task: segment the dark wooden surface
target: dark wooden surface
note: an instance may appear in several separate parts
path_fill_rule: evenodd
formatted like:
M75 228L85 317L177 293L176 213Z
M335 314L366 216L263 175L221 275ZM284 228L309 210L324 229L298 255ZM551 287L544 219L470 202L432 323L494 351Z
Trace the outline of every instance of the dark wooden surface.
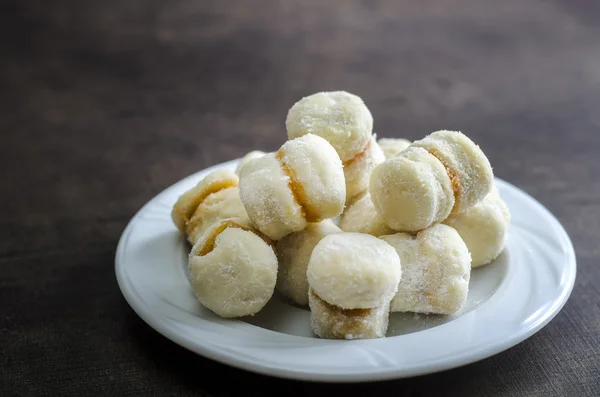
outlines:
M597 396L600 392L600 266L600 159L600 3L596 1L488 1L467 0L405 1L274 1L242 2L174 0L30 1L4 0L0 5L0 340L0 395L235 395L239 385L246 395L324 396L335 392L403 396L462 395L491 396ZM484 361L434 375L390 382L348 386L312 384L274 379L237 370L203 359L160 336L135 315L119 292L114 274L114 253L120 234L132 215L158 192L190 173L255 149L274 150L285 140L284 120L289 107L304 94L340 88L362 96L372 111L378 136L417 138L441 128L462 130L480 144L493 164L496 175L527 191L548 207L568 229L577 251L578 273L573 294L561 313L544 329L520 345Z

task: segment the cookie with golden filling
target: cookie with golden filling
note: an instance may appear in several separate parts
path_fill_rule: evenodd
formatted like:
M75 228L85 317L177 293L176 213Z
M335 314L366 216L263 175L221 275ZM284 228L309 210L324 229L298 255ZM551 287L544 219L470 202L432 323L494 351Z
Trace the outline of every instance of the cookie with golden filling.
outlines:
M242 218L220 220L211 226L202 236L192 248L188 261L190 279L195 296L203 306L223 318L232 318L253 315L260 311L270 299L275 289L277 274L277 259L270 241L255 230L247 220Z
M304 97L298 101L289 109L286 119L286 127L289 140L308 134L314 134L322 137L331 143L337 152L341 160L345 162L353 158L364 150L372 134L373 118L371 113L361 98L356 95L343 91L335 91L331 92L320 92Z
M220 220L228 218L247 218L247 214L239 196L239 188L237 186L226 188L215 192L207 196L197 207L193 215L186 224L185 230L188 242L193 245L212 224Z
M487 265L498 257L505 247L508 229L511 219L511 215L508 207L499 194L495 185L492 190L484 199L473 206L462 212L450 215L443 223L455 228L466 244L471 254L472 259L471 268Z
M278 277L276 288L283 295L299 306L306 306L308 303L308 290L307 269L309 260L315 246L321 239L330 234L341 232L341 229L328 219L318 223L309 223L306 228L301 231L292 233L277 241L276 248L279 265Z
M248 161L241 170L239 186L241 200L251 221L259 231L275 241L291 233L303 230L309 222L318 222L340 215L344 207L346 194L342 163L334 148L324 139L314 134L308 134L284 143L277 152L267 154L261 157Z
M416 232L427 228L446 219L454 207L455 201L452 183L443 164L427 150L419 147L409 147L394 157L386 160L374 169L370 179L369 192L376 211L384 222L393 230L407 232Z
M340 228L346 232L353 232L369 234L377 237L386 234L393 234L394 230L389 227L378 214L371 199L371 195L367 192L351 202L342 215L340 222Z
M371 173L376 166L386 160L383 152L377 143L375 136L372 136L364 150L360 153L350 160L344 163L344 173L346 184L346 203L350 202L351 200L367 190Z
M314 248L310 258L307 270L307 278L310 286L320 298L333 305L346 309L372 308L382 306L395 295L401 275L401 262L394 248L382 240L368 234L342 232L328 235L320 240Z
M403 273L396 293L391 303L390 310L394 312L413 312L429 314L453 314L457 312L464 306L468 294L471 264L471 258L468 248L456 230L449 226L442 224L437 224L414 235L403 232L379 237L395 248L402 262Z
M194 215L199 206L208 198L212 195L227 189L234 188L236 192L239 181L238 175L226 169L217 169L208 174L194 186L179 196L172 208L171 215L171 219L181 233L187 235L187 224ZM225 194L228 197L232 196L235 198L235 193L233 196L230 192Z
M432 133L422 139L412 143L411 147L420 147L428 151L444 165L451 180L455 198L455 205L452 212L461 212L481 201L491 190L494 180L493 171L488 159L478 145L460 131L439 130Z

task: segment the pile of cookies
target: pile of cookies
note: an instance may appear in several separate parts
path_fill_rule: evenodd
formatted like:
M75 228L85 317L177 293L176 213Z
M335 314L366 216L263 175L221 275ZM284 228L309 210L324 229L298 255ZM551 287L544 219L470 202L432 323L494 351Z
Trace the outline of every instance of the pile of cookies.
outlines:
M436 131L415 142L389 138L375 139L372 114L360 97L343 91L317 93L303 98L291 107L286 118L287 141L275 152L252 151L242 158L235 172L224 169L213 171L178 199L172 210L173 222L192 246L189 256L189 274L195 295L202 305L225 319L254 315L268 303L276 289L293 304L310 309L312 330L319 338L358 339L385 337L390 312L407 312L451 315L460 311L467 299L471 269L491 263L504 249L510 214L494 184L492 167L481 149L463 133L455 131Z

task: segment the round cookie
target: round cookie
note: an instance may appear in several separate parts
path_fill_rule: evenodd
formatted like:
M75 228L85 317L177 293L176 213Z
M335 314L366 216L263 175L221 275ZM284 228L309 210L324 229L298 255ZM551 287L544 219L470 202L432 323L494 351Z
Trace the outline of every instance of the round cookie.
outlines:
M290 233L304 229L308 222L317 222L340 215L344 206L346 192L342 164L334 149L324 138L311 134L285 142L276 153L270 153L247 162L241 170L239 186L241 200L252 222L258 230L273 240L278 240Z
M262 151L258 150L255 150L248 153L243 157L240 160L236 168L235 172L238 176L240 173L240 171L244 164L248 162L250 160L264 156L266 153Z
M386 159L383 152L377 143L374 135L369 141L364 151L360 153L350 160L344 163L344 173L346 185L346 200L347 204L353 198L367 190L372 170Z
M307 277L310 286L320 298L331 304L344 309L373 308L385 305L396 293L401 275L400 260L394 248L382 240L370 235L357 233L344 233L330 234L320 240L314 248L310 258L307 270Z
M331 92L321 92L302 98L289 109L286 120L286 127L289 140L311 133L318 135L324 138L332 144L342 161L347 161L363 151L372 134L373 118L371 113L361 98L353 94L343 91L335 91Z
M498 193L497 189L494 185L491 192L481 201L476 204L472 207L462 212L450 215L443 223L455 228L466 244L471 254L472 259L471 266L473 268L488 264L497 258L504 249L511 217L509 210L507 206Z
M217 169L206 176L196 185L184 193L178 198L171 211L171 217L173 222L181 233L185 233L187 223L201 203L211 194L227 188L238 186L239 179L236 174L226 169Z
M416 232L424 229L447 218L455 203L451 181L442 163L425 149L417 147L409 147L394 157L386 160L374 169L370 179L369 192L376 211L389 227L397 231Z
M390 310L394 312L409 312L443 314L453 314L460 310L466 301L469 287L471 257L467 247L456 230L444 224L437 224L420 232L416 236L406 233L400 233L379 237L395 248L402 262L402 278L399 284L397 293L392 300Z
M306 306L308 303L308 290L307 269L309 260L313 250L317 243L324 237L330 234L341 232L340 228L335 225L331 220L325 220L318 223L309 223L306 228L301 231L292 233L284 237L276 243L276 248L279 266L278 277L276 287L279 292L300 306Z
M270 299L274 291L277 277L277 259L272 247L266 239L256 233L248 221L244 219L226 219L213 224L193 247L189 255L189 270L191 283L196 297L203 306L224 318L232 318L253 315L260 311Z
M389 227L378 214L374 206L370 194L367 192L351 203L346 209L341 217L340 226L341 230L348 232L353 232L369 234L377 237L386 234L393 234L394 230Z
M324 339L344 339L348 340L359 339L363 339L384 338L387 331L389 318L389 302L379 307L366 309L342 309L326 302L316 295L314 291L310 288L309 293L309 305L311 312L311 327L315 335Z
M302 230L307 224L302 207L297 203L293 194L288 185L289 178L284 171L274 153L248 161L241 170L239 187L240 197L250 219L256 228L273 240L277 240L294 231Z
M193 215L186 224L186 233L189 243L193 245L212 224L222 219L231 218L247 218L247 214L239 196L239 190L237 186L223 189L208 195L198 206Z
M285 142L277 152L276 156L280 161L283 168L290 177L289 185L297 200L303 208L307 221L316 222L338 216L343 211L346 193L344 173L341 161L334 149L325 139L313 134L308 134L301 137Z
M455 131L441 130L432 133L420 140L413 142L411 146L424 148L444 164L451 179L455 197L455 204L453 212L461 212L472 206L483 199L491 190L494 180L493 171L488 159L480 148L474 142L461 132Z
M393 157L400 152L408 147L411 143L411 141L405 139L399 138L380 138L377 142L382 150L386 159Z

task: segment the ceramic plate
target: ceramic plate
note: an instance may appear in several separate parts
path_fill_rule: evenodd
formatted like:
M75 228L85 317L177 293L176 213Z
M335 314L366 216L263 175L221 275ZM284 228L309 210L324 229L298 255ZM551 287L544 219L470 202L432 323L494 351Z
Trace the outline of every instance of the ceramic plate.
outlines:
M487 266L472 271L468 301L463 311L455 317L392 313L387 338L367 340L324 340L316 338L311 332L309 311L289 305L276 293L264 309L253 317L231 320L222 319L202 307L195 298L187 278L187 257L190 247L171 221L170 211L178 196L216 168L224 167L234 171L239 159L212 167L185 178L156 196L135 215L123 232L116 254L116 276L123 295L138 315L153 328L174 342L200 355L238 368L274 376L315 381L348 382L380 380L412 376L444 370L474 362L506 350L534 334L550 321L565 304L573 287L576 271L575 254L567 233L551 213L533 198L507 182L497 179L497 187L510 208L512 219L506 248L499 258Z

